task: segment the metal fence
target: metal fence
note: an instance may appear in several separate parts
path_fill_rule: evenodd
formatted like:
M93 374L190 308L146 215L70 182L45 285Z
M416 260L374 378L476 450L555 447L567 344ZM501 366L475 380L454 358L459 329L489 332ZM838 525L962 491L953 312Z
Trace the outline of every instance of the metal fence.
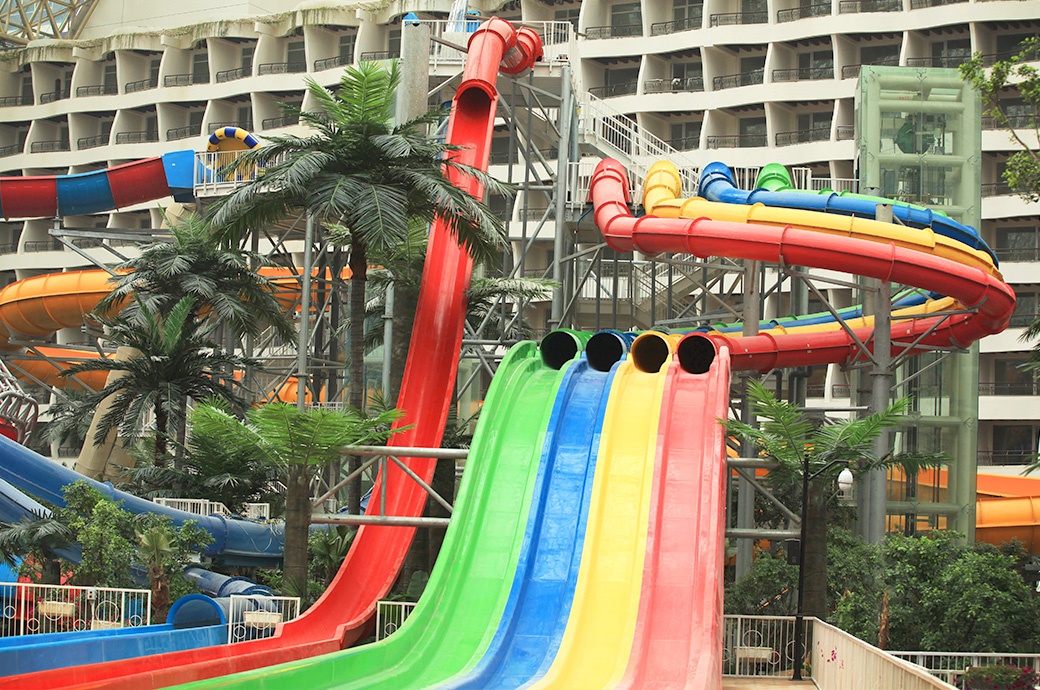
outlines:
M134 627L150 624L151 594L150 590L95 587L85 587L15 583L0 584L0 602L2 609L0 620L0 635L7 636Z
M958 678L970 667L1004 664L1036 669L1040 663L1040 654L969 653L965 652L940 652L892 651L892 655L927 669L934 676L950 684L955 684Z
M377 641L382 639L397 631L416 606L416 602L380 600L377 604L376 613L376 637Z
M269 596L255 596L240 594L232 594L230 600L228 644L264 638L271 636L279 624L289 621L299 616L301 604L299 597Z
M217 514L227 516L234 515L223 502L201 499L179 498L160 497L152 499L153 503L174 509L202 516ZM266 503L244 503L243 516L249 519L260 520L270 519L270 505Z
M794 617L771 617L727 615L724 619L723 676L779 676L788 675L793 671L794 649ZM807 639L811 639L812 626L806 622Z

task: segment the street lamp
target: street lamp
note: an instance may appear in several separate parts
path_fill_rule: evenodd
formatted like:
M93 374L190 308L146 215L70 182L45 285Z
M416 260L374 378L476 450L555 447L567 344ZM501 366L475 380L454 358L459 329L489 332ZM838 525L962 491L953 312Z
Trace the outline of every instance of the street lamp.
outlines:
M847 466L849 461L844 459L833 460L810 475L810 455L806 452L803 456L802 488L801 493L802 503L801 508L798 571L798 591L794 633L794 665L792 681L802 681L802 670L805 654L804 606L805 548L807 531L809 491L809 483L831 468L837 465L846 465L839 474L837 480L839 490L843 496L851 492L854 482L854 475Z

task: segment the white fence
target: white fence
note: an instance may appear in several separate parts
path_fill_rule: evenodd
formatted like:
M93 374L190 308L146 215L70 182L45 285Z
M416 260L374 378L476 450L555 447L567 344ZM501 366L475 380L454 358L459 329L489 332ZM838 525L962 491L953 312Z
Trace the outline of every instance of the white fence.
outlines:
M233 515L226 506L221 502L202 499L174 498L152 498L153 503L166 507L202 516L217 514L231 517ZM267 520L270 516L270 505L266 503L245 503L244 508L244 518L256 520Z
M142 589L42 585L26 583L5 583L0 586L0 604L2 608L0 620L0 635L7 636L133 627L150 624L151 591Z
M228 644L268 637L273 634L278 625L298 617L300 613L301 601L299 597L265 596L257 596L232 594L230 600Z
M377 604L376 613L376 639L380 640L397 631L416 606L416 602L379 600Z
M793 669L794 657L794 617L744 616L729 615L724 618L723 674L727 676L789 676ZM812 624L806 623L806 639L811 639Z
M985 666L1003 664L1036 669L1040 668L1040 654L973 653L967 652L931 652L909 651L892 651L892 655L927 669L931 674L952 685L970 667Z

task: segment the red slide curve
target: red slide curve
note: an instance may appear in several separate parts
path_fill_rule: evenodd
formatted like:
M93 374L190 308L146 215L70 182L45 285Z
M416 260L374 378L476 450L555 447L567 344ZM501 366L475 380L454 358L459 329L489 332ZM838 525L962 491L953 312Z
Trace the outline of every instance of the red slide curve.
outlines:
M376 603L392 586L414 535L414 528L362 525L334 581L315 605L300 617L279 627L273 638L0 679L0 688L97 688L139 690L158 688L249 670L339 650L360 639L373 615ZM434 221L431 228L410 353L397 406L406 412L398 426L414 425L393 437L390 446L439 446L453 395L465 313L464 294L471 280L472 261L444 221ZM447 142L464 148L454 154L459 161L486 171L498 96L495 86L498 69L511 75L528 69L541 55L541 39L532 29L515 29L509 22L493 17L471 35L462 82L456 94L448 126ZM386 514L420 516L428 495L399 468L390 467L393 492L386 493ZM432 478L435 460L414 458L405 461L427 484ZM484 189L474 179L449 171L452 182L480 199ZM377 505L383 478L377 478L371 505Z

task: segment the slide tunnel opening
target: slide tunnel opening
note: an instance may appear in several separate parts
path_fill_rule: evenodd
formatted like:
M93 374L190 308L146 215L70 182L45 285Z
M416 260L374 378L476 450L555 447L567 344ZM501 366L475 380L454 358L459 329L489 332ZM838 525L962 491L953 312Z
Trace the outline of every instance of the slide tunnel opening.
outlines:
M668 361L671 353L668 343L661 334L653 333L646 333L636 339L632 346L631 352L634 364L638 370L647 373L658 373L663 365Z
M618 334L605 331L597 333L591 337L586 346L586 356L590 367L596 371L609 372L613 365L619 361L625 356L626 348L624 341Z
M543 363L548 367L555 370L559 370L568 362L576 357L580 350L580 344L577 338L565 331L552 331L543 338L539 346Z
M703 374L708 372L717 355L717 349L715 345L709 338L692 334L680 341L677 351L680 367L685 371L692 374Z

